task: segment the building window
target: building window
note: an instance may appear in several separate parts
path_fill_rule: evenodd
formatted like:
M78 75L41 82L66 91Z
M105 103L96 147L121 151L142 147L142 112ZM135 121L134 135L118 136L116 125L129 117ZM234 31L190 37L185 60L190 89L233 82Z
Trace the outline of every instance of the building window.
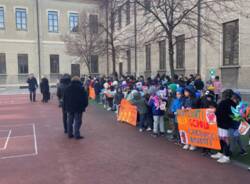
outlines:
M223 24L223 64L226 65L238 65L239 63L239 21L237 20L229 22Z
M48 11L48 30L49 32L53 32L57 33L59 31L58 26L58 12L56 11Z
M127 73L130 74L131 74L131 51L129 50L128 49L126 53L127 57Z
M95 74L99 73L99 70L98 57L97 55L92 55L91 58L91 73L95 73Z
M16 8L16 29L19 30L25 30L26 32L27 28L27 13L26 9L20 8Z
M147 44L149 45L146 45L146 71L151 71L151 44Z
M130 23L130 10L131 12L130 7L130 0L128 0L126 3L126 25L129 25Z
M118 28L121 29L122 27L122 7L121 5L118 9Z
M50 55L50 73L53 74L59 74L59 55Z
M144 0L144 3L145 13L149 13L148 12L151 8L151 0Z
M2 7L0 7L0 29L4 29L5 28L4 15L4 8Z
M98 15L89 15L89 20L90 28L90 32L96 34L98 33Z
M28 74L28 54L18 54L18 73L21 74Z
M162 41L160 41L159 44L159 56L160 62L159 60L160 64L160 70L166 70L166 41L164 40Z
M0 74L6 74L6 57L5 53L0 53Z
M80 78L80 64L71 64L71 75L74 76L79 76Z
M176 68L178 69L182 69L184 68L185 60L185 35L181 35L177 37L176 38Z
M69 15L69 19L70 31L73 32L77 32L79 21L79 14L77 13L70 13Z

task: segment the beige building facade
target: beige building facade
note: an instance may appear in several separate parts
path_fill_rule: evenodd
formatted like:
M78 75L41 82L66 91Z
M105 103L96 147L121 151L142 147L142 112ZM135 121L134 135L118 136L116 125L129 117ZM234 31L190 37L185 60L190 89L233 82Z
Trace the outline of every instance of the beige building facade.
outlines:
M110 11L99 4L103 1L83 0L11 0L0 0L0 85L17 85L24 84L28 74L33 73L38 77L43 75L48 77L52 83L56 81L62 73L83 74L88 74L86 65L79 65L78 58L69 56L66 51L62 36L70 32L78 20L76 17L80 15L81 12L85 12L89 15L96 15L99 21L106 23L106 14ZM212 44L202 39L201 44L201 59L200 72L204 80L209 79L211 70L214 70L216 75L220 76L223 82L225 88L237 88L243 91L249 91L250 87L249 79L250 59L249 61L250 37L249 16L250 2L244 1L239 11L223 13L219 12L223 20L217 26L216 31L211 38ZM114 43L118 46L126 46L127 49L120 50L116 57L116 71L120 74L132 74L148 76L154 76L158 73L170 74L168 52L167 40L163 38L151 41L146 31L140 28L141 23L148 19L148 15L131 1L125 0L120 0L119 6L117 12L115 30L115 38L121 43ZM175 73L187 75L197 73L197 39L184 39L189 36L184 27L175 34L177 43L175 46ZM93 73L101 75L112 73L112 58L110 54L106 56L99 56L97 60ZM209 16L209 12L202 10L202 14ZM144 29L152 29L147 27Z
M250 20L249 13L250 3L246 1L242 1L241 6L238 10L226 13L218 12L221 16L221 22L215 27L216 31L211 36L209 44L205 39L201 39L201 57L200 72L204 80L208 80L211 76L210 72L214 71L216 75L220 76L225 88L236 88L243 92L250 92L250 84L249 80L250 76L249 72L250 62L249 58L250 42ZM150 15L145 15L145 12L137 4L136 9L136 23L137 39L132 38L129 40L125 38L126 42L131 45L131 49L127 49L131 53L128 58L127 51L123 52L119 57L116 70L121 73L130 73L139 75L154 76L158 73L164 73L170 76L167 40L163 38L157 40L151 41L144 30L140 28L141 22L146 21ZM185 39L189 34L184 28L176 31L175 58L175 73L178 74L188 75L197 73L197 38L189 39ZM127 0L121 0L122 13L121 20L116 26L116 34L124 37L123 33L129 30L133 33L135 32L134 5L130 4L130 10L128 10L126 4ZM206 10L202 10L202 13L209 17L209 12ZM128 12L130 12L130 16L131 21L127 23ZM136 50L138 54L134 54ZM137 71L135 68L137 64ZM136 49L134 49L136 43Z
M60 75L67 73L74 75L78 75L87 74L87 67L83 64L79 64L79 59L68 55L62 38L65 35L71 32L77 25L79 21L81 13L85 13L90 16L91 15L97 16L98 19L100 10L99 4L94 1L84 0L74 0L70 1L56 0L0 0L0 85L16 85L25 84L28 73L34 73L37 78L44 76L48 77L52 83L56 82ZM96 67L94 73L105 73L107 69L104 69L106 65L105 61L101 61L106 57L97 57Z

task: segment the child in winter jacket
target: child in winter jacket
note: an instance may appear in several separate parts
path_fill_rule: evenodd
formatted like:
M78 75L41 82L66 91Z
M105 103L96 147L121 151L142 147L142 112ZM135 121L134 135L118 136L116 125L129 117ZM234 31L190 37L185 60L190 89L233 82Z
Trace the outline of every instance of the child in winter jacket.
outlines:
M185 99L184 97L183 105L182 109L192 109L197 108L197 100L195 96L196 92L195 88L191 85L190 85L185 88L184 93ZM188 145L187 143L186 145L184 145L183 149L193 151L197 148L196 147Z
M173 137L178 143L180 142L180 138L179 134L177 118L176 115L177 117L177 111L182 109L183 103L183 90L182 88L178 88L176 92L176 96L173 100L171 104L170 110L174 117L174 128Z
M121 88L117 88L116 91L114 98L114 104L116 112L117 113L118 113L119 107L121 102L124 97L124 95Z
M139 131L142 132L143 132L143 131L145 127L146 113L147 115L148 111L145 99L141 96L140 92L135 92L133 93L133 97L130 101L131 103L137 107L137 109L139 116Z
M154 123L153 124L153 136L156 137L160 134L160 135L164 135L165 134L164 117L165 112L161 107L163 103L162 98L161 100L160 96L156 95L156 93L152 94L149 100L149 105L152 109Z

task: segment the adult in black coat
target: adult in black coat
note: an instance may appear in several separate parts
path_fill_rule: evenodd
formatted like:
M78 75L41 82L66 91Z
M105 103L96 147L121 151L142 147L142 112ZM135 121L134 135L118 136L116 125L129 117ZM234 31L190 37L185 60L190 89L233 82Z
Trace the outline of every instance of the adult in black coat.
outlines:
M99 103L101 102L100 97L100 95L102 88L101 84L99 80L100 79L96 79L94 83L94 87L93 85L95 91L96 97L96 102Z
M194 82L194 85L197 91L198 90L200 91L204 89L204 83L201 79L201 77L202 76L198 75L197 74L196 79Z
M36 100L36 89L38 88L38 84L36 79L33 74L30 74L28 80L27 78L28 87L30 94L30 100L31 102L35 102Z
M43 95L42 101L43 103L47 103L49 101L50 97L50 95L49 82L47 78L43 77L41 80L40 87L41 94Z
M75 139L80 139L84 138L80 135L80 130L82 123L82 115L88 105L88 96L81 82L79 77L73 77L71 81L71 83L66 89L64 96L64 102L63 104L65 109L68 114L68 122L67 120L68 125L67 129L69 138L73 138L73 122L74 124L74 135Z
M59 107L63 108L62 109L63 121L64 133L67 133L67 113L65 108L63 104L64 102L63 103L64 96L66 89L70 84L71 80L71 76L68 74L64 74L62 78L61 77L60 82L57 88L57 95L59 102Z
M230 161L230 157L231 153L230 150L229 133L229 129L233 127L235 123L235 122L232 117L233 114L231 110L231 107L236 107L238 102L238 101L237 97L233 94L229 94L225 99L220 102L216 110L217 122L219 129L219 133L221 148L221 154L212 155L212 158L220 159L217 161L220 163L227 163Z

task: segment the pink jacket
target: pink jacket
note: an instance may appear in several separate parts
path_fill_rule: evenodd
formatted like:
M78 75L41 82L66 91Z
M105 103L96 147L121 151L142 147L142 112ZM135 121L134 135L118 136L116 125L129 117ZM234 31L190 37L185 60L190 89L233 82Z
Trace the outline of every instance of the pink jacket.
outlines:
M216 94L220 94L222 90L222 85L220 81L215 81L214 80L213 85L215 88L214 93Z

